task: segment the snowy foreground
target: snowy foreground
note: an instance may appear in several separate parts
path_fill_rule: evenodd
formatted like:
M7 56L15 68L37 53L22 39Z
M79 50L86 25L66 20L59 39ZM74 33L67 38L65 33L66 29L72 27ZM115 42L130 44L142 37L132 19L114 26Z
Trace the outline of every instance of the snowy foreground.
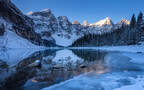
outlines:
M99 63L100 67L98 67L96 71L89 71L74 77L62 82L53 85L48 87L43 88L43 90L144 90L144 66L143 68L144 62L144 45L135 45L131 46L126 46L106 47L95 47L71 48L69 49L78 50L83 50L84 53L88 50L90 51L88 52L96 51L98 51L96 50L107 52L101 56L104 57L99 59L104 63L100 65ZM41 49L28 49L24 48L26 49L1 49L0 54L0 59L4 60L11 67L15 65L19 62L28 57L34 53L40 50ZM85 58L83 58L79 56L75 53L72 52L74 51L69 50L67 50L67 48L63 50L57 50L55 55L43 56L43 59L48 59L48 58L53 56L52 61L59 64L61 63L60 60L64 60L63 65L64 67L68 61L65 60L69 59L71 60L73 66L75 67L75 63L78 59L81 63L85 62ZM94 56L95 58L96 56L96 52L93 52ZM51 49L53 48L42 48L45 49ZM103 64L107 67L105 69L103 65ZM53 49L58 49L59 48L55 48ZM99 54L98 55L101 57Z
M114 51L118 51L119 53L111 52L104 57L105 63L109 66L111 67L108 67L114 69L108 73L107 73L104 71L97 72L95 71L88 72L84 74L82 74L73 78L60 83L43 89L44 90L144 90L144 67L143 69L144 61L144 46L142 45L136 46L136 45L134 46L126 46L108 47L97 47L99 48L94 47L90 48L70 48L73 49L86 49L99 50Z
M136 77L132 77L131 73L132 74L134 75L132 76L136 76L134 72L130 73L124 72L121 73L121 72L106 74L99 76L94 73L95 72L91 72L86 74L85 74L74 78L70 80L68 80L62 83L52 86L48 88L44 88L43 90L144 90L144 86L143 88L144 82L144 75L140 75L135 78Z

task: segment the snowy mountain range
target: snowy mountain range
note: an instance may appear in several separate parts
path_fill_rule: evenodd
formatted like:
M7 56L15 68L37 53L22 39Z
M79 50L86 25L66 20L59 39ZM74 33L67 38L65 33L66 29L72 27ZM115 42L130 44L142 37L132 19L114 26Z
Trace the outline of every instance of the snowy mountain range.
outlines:
M66 16L62 16L56 17L54 15L51 11L50 9L44 9L44 10L37 12L29 12L28 15L31 19L32 18L35 24L35 28L34 30L42 36L42 38L49 40L53 38L54 41L55 39L56 44L62 46L67 46L71 45L74 41L86 34L92 33L97 34L101 34L107 32L109 32L122 26L123 25L129 25L129 21L125 19L121 20L119 23L115 24L112 21L109 17L106 18L95 23L91 24L88 24L85 20L84 24L81 24L77 21L71 23Z
M91 24L88 24L85 20L84 24L76 23L71 23L66 16L62 16L56 17L54 15L51 11L50 9L45 9L38 12L30 12L26 15L25 15L9 0L0 0L0 27L0 43L1 47L8 47L12 48L13 47L17 48L17 45L14 44L18 44L19 48L22 47L33 47L34 45L37 46L45 46L50 47L58 45L61 46L70 46L75 41L79 38L87 34L101 34L105 33L110 32L122 26L123 25L129 25L130 23L128 20L124 19L119 22L116 24L113 23L111 19L111 18L108 17L95 23ZM28 45L26 44L29 43Z

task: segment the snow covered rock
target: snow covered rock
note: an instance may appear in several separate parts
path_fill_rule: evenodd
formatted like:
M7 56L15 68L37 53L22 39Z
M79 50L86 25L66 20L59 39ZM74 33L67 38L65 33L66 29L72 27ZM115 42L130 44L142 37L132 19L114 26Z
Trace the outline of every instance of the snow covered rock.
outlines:
M30 67L41 67L41 61L39 60L37 60L31 64L27 65Z
M87 21L85 20L83 23L84 26L88 26L89 25Z
M68 47L66 46L71 46L74 42L85 35L92 34L100 35L106 33L111 32L119 28L124 24L128 25L129 23L129 21L125 19L124 19L117 24L114 24L111 19L111 18L108 17L104 19L92 24L88 24L85 20L83 24L81 24L77 21L75 21L72 23L70 22L66 16L62 16L56 17L54 15L51 11L50 9L46 9L38 12L31 12L29 13L29 17L31 17L33 19L34 23L34 28L35 32L36 32L41 35L42 39L50 40L58 45Z
M130 25L130 21L127 20L127 19L123 19L115 25L119 26L117 27L121 27L122 25L126 26Z
M131 22L126 19L122 19L119 23L118 21L118 24L122 24L129 25L130 23Z
M104 19L97 22L93 24L90 25L93 26L100 26L98 27L109 25L113 25L113 23L111 19L111 18L108 17Z
M0 32L2 36L4 33L4 31L1 30L4 30L3 28L5 28L5 30L6 31L11 31L13 32L22 38L26 39L30 42L36 45L47 46L56 45L52 42L47 41L49 40L42 39L40 35L35 32L33 26L34 28L34 24L33 20L22 13L10 0L0 0L0 25L3 25L4 27L0 26L0 30L1 28ZM0 38L1 40L1 36Z
M64 30L70 31L71 27L70 29L71 24L66 16L59 16L58 19L59 27Z

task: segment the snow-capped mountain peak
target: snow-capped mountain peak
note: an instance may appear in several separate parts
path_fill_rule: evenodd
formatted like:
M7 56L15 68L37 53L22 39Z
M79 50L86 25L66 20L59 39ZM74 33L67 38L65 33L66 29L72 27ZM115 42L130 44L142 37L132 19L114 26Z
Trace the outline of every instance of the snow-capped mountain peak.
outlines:
M111 19L111 18L108 17L104 19L97 22L93 24L90 25L94 26L100 26L109 25L113 25L113 23Z
M118 24L123 25L121 24L127 25L131 24L129 23L131 22L126 19L122 19L119 23L118 21Z
M41 12L50 12L51 14L51 10L47 8L40 11Z
M54 16L51 11L50 9L45 9L43 10L42 10L38 12L29 12L28 15L37 16L48 17L46 18L50 17L53 17Z
M85 20L83 23L84 27L85 26L89 25L87 21Z
M28 15L32 15L34 13L31 11L26 14Z

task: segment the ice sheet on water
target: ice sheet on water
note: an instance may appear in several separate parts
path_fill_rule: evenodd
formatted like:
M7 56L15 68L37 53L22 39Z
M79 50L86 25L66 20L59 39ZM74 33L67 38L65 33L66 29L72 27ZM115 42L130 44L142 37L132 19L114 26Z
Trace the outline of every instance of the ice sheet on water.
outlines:
M132 85L137 84L137 81L141 78L144 83L144 78L143 73L131 72L118 72L112 73L101 75L100 76L95 74L94 72L90 72L90 73L76 77L70 80L68 80L62 83L46 88L42 89L45 90L113 90L117 88L119 88L123 86ZM117 89L120 90L124 90L122 89Z

